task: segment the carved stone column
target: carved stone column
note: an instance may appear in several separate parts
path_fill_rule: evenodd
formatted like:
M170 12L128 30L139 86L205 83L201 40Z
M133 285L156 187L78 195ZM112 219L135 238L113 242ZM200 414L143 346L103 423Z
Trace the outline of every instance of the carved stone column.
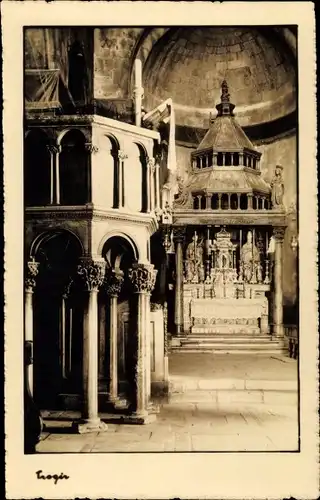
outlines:
M82 258L78 267L77 272L78 280L82 286L87 296L87 300L84 313L83 336L83 409L82 420L77 427L79 433L93 432L106 430L107 426L98 418L98 303L97 299L98 291L104 280L105 268L105 260L94 260L91 258Z
M60 204L60 181L59 160L59 155L61 152L61 145L53 144L47 144L47 148L50 153L50 204Z
M150 416L148 412L150 392L150 338L150 326L149 315L146 309L150 310L150 294L154 287L156 278L156 272L153 265L147 264L137 263L128 271L128 276L132 283L134 293L137 294L137 342L136 381L136 406L135 415L144 423L151 421Z
M160 208L160 167L159 163L156 163L155 166L155 187L156 195L155 208L158 209Z
M119 208L121 208L125 206L125 186L124 165L124 160L128 158L127 154L124 151L120 150L118 152L119 165L118 166L118 184L119 182L118 188L118 192Z
M275 241L275 246L274 279L274 294L273 317L273 334L277 337L283 337L284 332L283 329L283 293L282 270L282 261L283 245L284 235L285 229L281 227L273 229L273 234Z
M118 297L124 280L122 271L110 269L106 274L104 283L105 289L110 299L110 346L109 350L110 354L110 361L109 372L110 376L109 387L109 400L116 405L119 401L118 394L118 343L117 320L117 313Z
M248 210L252 210L253 206L253 195L251 194L247 194L247 208Z
M182 246L184 241L185 235L185 228L181 227L173 228L173 232L174 240L176 244L175 259L176 269L175 276L176 274L175 287L175 317L176 331L177 335L182 334L183 330L183 270L183 251Z
M36 278L38 274L39 270L39 263L34 260L27 262L26 274L25 279L25 349L28 354L28 359L24 360L27 365L26 371L27 381L31 395L33 395L33 292L36 285Z
M153 158L149 158L148 161L149 172L150 178L150 210L153 211L155 207L155 178L154 180L155 172L155 161Z

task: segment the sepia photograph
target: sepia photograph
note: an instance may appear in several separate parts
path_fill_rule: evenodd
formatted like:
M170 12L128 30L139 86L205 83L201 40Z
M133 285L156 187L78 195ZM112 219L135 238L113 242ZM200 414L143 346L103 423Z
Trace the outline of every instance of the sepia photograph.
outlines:
M317 228L316 127L314 13L310 2L285 3L230 2L147 2L113 2L3 2L4 198L5 202L5 354L6 476L8 498L159 498L237 499L290 498L312 500L317 497L319 426L318 417Z
M297 187L297 26L247 26L107 27L26 27L24 33L24 88L25 316L26 360L25 453L102 452L299 451L298 381L299 329ZM32 423L31 403L37 411L38 426Z

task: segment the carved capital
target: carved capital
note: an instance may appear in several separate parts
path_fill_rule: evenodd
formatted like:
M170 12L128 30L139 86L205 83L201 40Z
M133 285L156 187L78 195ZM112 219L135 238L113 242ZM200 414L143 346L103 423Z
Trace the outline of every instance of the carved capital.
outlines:
M62 146L54 143L50 143L46 145L47 149L52 155L56 155L60 153L61 153L62 148L60 147Z
M285 228L281 227L274 227L273 230L273 236L277 241L282 242L284 238L285 230Z
M74 282L74 281L71 277L65 286L62 293L62 297L66 300L69 298L72 291L73 286Z
M135 263L131 269L129 269L128 276L132 284L134 293L146 293L150 294L154 288L156 279L157 272L158 271L154 270L154 266L150 264Z
M85 143L85 150L91 154L94 154L98 152L99 150L98 146L95 145L89 142L87 143Z
M95 260L88 258L90 259L81 259L80 263L77 269L77 275L82 285L86 291L97 291L103 283L105 272L105 266L106 264L104 260Z
M119 160L122 160L123 161L128 158L128 156L123 150L119 150L118 152L118 156Z
M158 303L152 303L154 302L150 303L150 311L153 312L157 311L158 310L162 310L163 308L162 304Z
M33 260L27 262L25 278L25 287L26 291L30 292L34 292L33 291L36 285L36 278L39 272L39 263Z
M107 269L104 279L104 288L109 296L117 296L120 294L121 288L123 284L124 278L124 273L120 270L116 270L109 268L111 269Z
M155 159L153 158L148 158L147 160L147 164L152 174L155 172Z
M173 237L175 242L178 243L183 243L185 239L185 234L186 232L185 227L181 226L175 226L177 227L173 227Z

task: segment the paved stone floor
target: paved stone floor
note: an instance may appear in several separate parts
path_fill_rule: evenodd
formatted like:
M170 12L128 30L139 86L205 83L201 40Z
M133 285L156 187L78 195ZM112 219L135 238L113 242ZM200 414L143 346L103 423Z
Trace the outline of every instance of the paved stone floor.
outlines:
M163 405L160 412L157 416L156 422L144 426L130 425L109 424L106 432L83 435L74 434L71 429L72 419L81 416L75 412L69 412L64 415L71 419L67 421L57 420L54 414L50 415L50 420L44 420L47 426L37 447L37 451L41 453L76 452L152 452L231 451L296 451L298 447L298 427L297 410L294 405L267 407L267 405L250 405L240 407L234 404L215 406L211 403L176 403Z
M185 396L172 398L170 402L162 405L154 423L143 426L108 423L107 432L79 435L72 432L72 421L80 417L78 412L46 412L45 417L46 428L37 447L38 453L135 452L180 452L285 451L298 451L298 412L296 400L296 390L287 391L288 383L297 384L297 362L288 358L227 355L218 355L213 360L212 356L192 354L192 363L190 363L190 354L175 354L170 357L169 363L171 380L212 380L216 383L232 379L237 381L248 380L254 381L257 386L268 383L276 386L284 384L283 390L279 389L272 397L262 399L263 403L252 403L251 392L243 390L235 391L223 391L215 398L211 398L210 391L195 391L190 401L188 390ZM224 399L218 396L223 393ZM102 419L108 416L101 414ZM234 397L235 392L237 397L235 402Z

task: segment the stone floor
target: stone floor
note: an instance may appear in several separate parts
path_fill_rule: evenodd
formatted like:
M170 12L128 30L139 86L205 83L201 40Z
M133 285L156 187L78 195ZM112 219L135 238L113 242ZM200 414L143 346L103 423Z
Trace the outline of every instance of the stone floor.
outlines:
M147 425L133 425L109 423L106 432L81 435L72 432L72 422L81 416L76 412L45 412L45 428L40 442L37 446L37 452L42 453L92 453L137 452L189 452L286 451L298 451L298 412L296 399L288 398L288 383L293 384L290 394L296 396L297 362L288 358L227 355L209 356L205 354L176 354L170 356L169 365L171 384L179 380L187 381L185 388L188 397L188 384L195 380L205 380L218 385L222 383L224 397L211 398L210 391L194 391L190 401L187 397L171 398L170 403L162 404L156 421ZM252 398L247 398L248 390L227 391L226 379L240 383L244 380L254 381L257 386L268 383L277 387L276 397L262 399L263 403L252 403ZM108 420L108 415L101 414L101 418ZM228 396L236 394L237 398ZM284 391L280 388L284 383Z

